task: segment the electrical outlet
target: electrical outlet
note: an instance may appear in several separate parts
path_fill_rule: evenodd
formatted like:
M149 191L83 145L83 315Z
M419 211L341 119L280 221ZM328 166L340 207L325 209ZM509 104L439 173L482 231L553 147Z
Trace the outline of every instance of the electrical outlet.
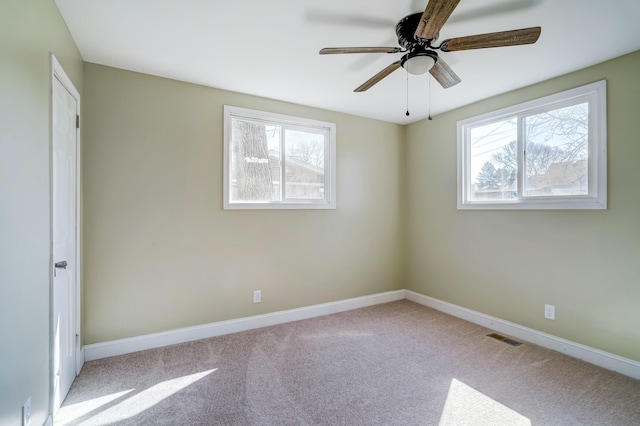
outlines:
M22 426L30 426L31 418L31 397L29 397L25 402L22 407Z
M261 303L261 291L259 290L255 290L253 294L253 303Z
M545 304L545 314L544 314L546 319L555 320L555 306L551 305Z

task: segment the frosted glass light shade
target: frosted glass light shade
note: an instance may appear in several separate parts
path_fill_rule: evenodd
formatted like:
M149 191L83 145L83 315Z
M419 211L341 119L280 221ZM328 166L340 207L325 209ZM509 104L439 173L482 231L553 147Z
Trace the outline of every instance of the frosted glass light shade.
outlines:
M421 55L419 56L415 56L408 59L402 64L403 68L410 74L418 75L423 74L427 72L432 68L436 61L430 56L426 55Z

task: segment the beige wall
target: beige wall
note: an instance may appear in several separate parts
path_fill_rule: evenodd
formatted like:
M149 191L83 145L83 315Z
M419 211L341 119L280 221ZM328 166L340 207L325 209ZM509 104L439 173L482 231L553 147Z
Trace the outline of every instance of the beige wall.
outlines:
M85 63L85 295L85 343L93 343L407 287L421 293L636 360L640 359L638 299L639 229L634 220L640 204L635 160L639 154L631 125L639 107L635 81L640 54L636 53L572 74L485 101L405 127L162 79ZM607 211L456 211L456 124L458 120L605 78L608 82L609 207ZM334 211L223 211L221 197L222 107L227 104L336 122L338 126L338 209ZM557 306L557 321L543 319L545 302ZM252 290L263 290L263 304L251 304Z
M408 204L408 288L430 296L638 361L640 357L640 141L638 134L638 118L640 114L640 52L632 54L552 80L481 102L408 126L407 130ZM608 117L608 211L456 211L456 121L602 79L607 79ZM556 321L543 319L544 303L556 305Z
M84 339L88 344L337 300L404 288L403 191L403 126L238 94L86 63L84 68L85 88L84 200L85 222ZM337 123L337 210L222 211L223 108L225 104L328 121ZM252 291L262 289L262 304L252 304Z
M51 81L49 51L54 53L78 90L82 90L82 61L53 0L0 0L0 335L2 339L0 354L0 425L21 425L21 408L27 397L32 396L32 425L42 425L45 421L50 407L49 346L50 314L49 308L50 276L49 262L50 226L50 99Z

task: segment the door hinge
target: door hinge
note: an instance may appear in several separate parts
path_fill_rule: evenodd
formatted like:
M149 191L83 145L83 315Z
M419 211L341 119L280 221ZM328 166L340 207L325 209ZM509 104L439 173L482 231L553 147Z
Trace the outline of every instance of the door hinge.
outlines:
M80 120L79 115L76 115L76 128L79 129L80 127Z
M80 337L78 333L77 335L76 333L75 338L76 347L79 346L80 342Z

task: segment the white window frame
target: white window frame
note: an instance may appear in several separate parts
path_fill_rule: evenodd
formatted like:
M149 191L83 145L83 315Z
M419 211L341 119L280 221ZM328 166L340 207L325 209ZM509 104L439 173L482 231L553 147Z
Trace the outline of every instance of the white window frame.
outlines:
M457 122L457 185L457 210L480 209L607 209L607 186L606 153L607 141L606 118L606 80L597 82L541 98L463 120ZM539 196L531 197L523 196L524 168L524 140L520 116L547 111L586 101L589 101L588 160L588 195L557 196L543 197ZM471 163L470 128L505 119L514 116L518 117L518 135L517 139L518 163L518 191L516 200L471 200Z
M233 106L224 105L223 164L223 210L250 209L336 209L336 124L327 122L274 113L255 110ZM230 147L232 132L232 118L250 119L287 126L287 128L296 127L310 129L316 129L326 131L328 136L325 140L324 155L324 199L286 199L279 201L230 201L231 192L230 165L231 158ZM282 149L283 165L287 157ZM281 179L284 179L284 170L282 170ZM282 180L281 184L283 188L286 182Z

